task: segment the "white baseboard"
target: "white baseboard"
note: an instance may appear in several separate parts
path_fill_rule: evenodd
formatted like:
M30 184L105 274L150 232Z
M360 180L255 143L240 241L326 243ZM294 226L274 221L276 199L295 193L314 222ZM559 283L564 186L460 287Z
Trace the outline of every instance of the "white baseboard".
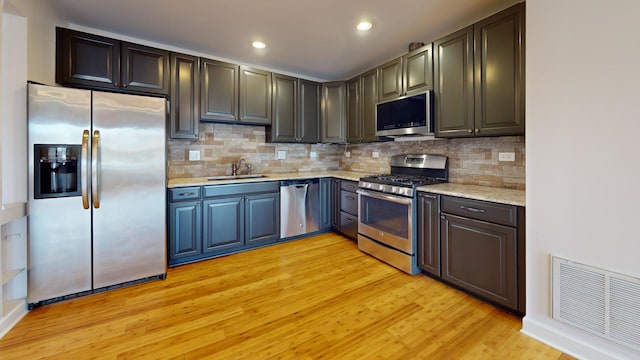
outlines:
M523 317L522 333L578 359L609 360L636 359L640 358L640 353L631 350L610 341L605 340L582 330L575 329L550 318L546 321L539 321L528 316Z
M24 316L28 313L26 305L26 301L22 303L22 306L17 306L12 309L8 314L0 319L0 339L4 337Z

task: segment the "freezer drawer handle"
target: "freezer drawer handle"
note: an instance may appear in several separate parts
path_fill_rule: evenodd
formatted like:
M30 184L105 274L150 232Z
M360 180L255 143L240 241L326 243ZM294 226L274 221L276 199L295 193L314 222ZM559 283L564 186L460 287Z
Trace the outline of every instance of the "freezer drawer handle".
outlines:
M99 159L99 146L100 132L97 130L95 130L93 135L92 148L92 171L91 176L92 184L91 188L92 194L92 199L93 205L96 209L100 207L99 194L99 177L98 173Z
M81 152L81 174L85 174L85 179L81 180L81 191L83 207L85 209L89 209L90 205L89 204L88 192L89 180L90 182L89 171L88 152L89 130L85 129L83 133Z

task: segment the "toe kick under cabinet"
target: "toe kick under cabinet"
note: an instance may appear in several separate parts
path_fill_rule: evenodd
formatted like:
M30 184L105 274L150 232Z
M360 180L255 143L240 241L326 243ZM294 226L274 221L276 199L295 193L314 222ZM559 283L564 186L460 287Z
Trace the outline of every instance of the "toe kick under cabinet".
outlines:
M525 314L525 265L524 261L525 249L525 212L523 207L444 195L421 193L419 197L418 216L418 237L419 265L426 272L467 292L519 314Z
M280 206L279 181L173 188L168 190L169 205L168 210L168 245L169 265L173 266L205 259L244 250L277 242L280 236Z

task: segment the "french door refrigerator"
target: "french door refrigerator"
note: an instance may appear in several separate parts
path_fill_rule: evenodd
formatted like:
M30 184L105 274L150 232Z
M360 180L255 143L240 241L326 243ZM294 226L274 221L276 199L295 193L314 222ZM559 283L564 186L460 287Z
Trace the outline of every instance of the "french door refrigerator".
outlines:
M28 232L29 236L28 285L27 301L30 307L141 279L164 278L166 273L165 210L165 155L166 99L143 96L39 85L29 83L28 88L28 119L29 169Z

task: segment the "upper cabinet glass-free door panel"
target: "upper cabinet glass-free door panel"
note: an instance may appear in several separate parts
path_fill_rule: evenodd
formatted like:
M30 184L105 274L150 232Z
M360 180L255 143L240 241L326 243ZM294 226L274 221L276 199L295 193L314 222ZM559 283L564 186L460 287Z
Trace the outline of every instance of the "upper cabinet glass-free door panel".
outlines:
M240 121L253 124L260 124L271 125L271 93L272 77L270 72L262 70L241 66L240 71Z
M433 62L432 57L433 48L432 44L428 44L417 49L405 55L405 67L404 71L405 75L404 80L404 95L412 95L429 89L433 89Z
M121 87L133 91L137 91L149 93L168 94L169 92L170 75L169 64L169 53L168 51L126 42L121 42Z
M403 91L403 70L402 57L399 57L378 67L378 88L379 102L396 98L402 95Z
M524 89L524 4L518 4L477 23L474 27L475 53L475 123L478 130L476 135L486 136L497 135L513 135L524 134L524 104L525 100Z
M301 79L299 81L299 136L302 143L320 143L320 100L321 84L314 82Z
M200 120L231 121L236 122L239 118L238 112L239 88L239 65L211 60L202 58L201 61L200 84L201 88L200 115Z

